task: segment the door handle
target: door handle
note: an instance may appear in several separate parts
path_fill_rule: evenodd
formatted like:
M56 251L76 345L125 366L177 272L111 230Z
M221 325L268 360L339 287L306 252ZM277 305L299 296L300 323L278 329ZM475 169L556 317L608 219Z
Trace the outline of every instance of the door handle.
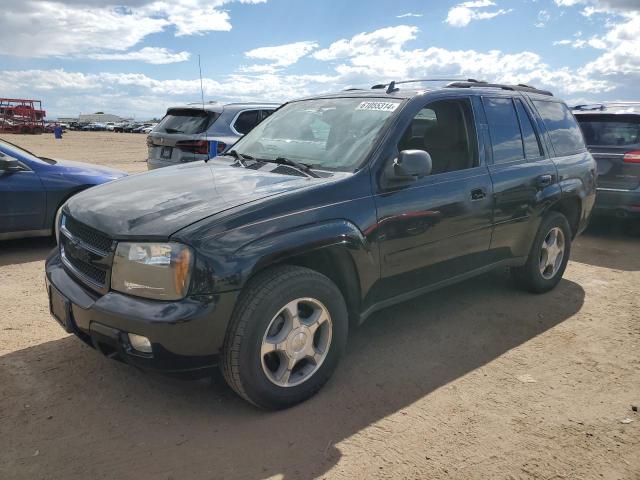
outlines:
M478 189L473 189L471 192L471 200L474 201L482 200L482 199L486 198L486 194L485 190L481 188L476 188Z
M544 174L546 175L541 175L537 177L536 181L538 188L544 188L549 186L553 184L554 180L553 176L549 174Z

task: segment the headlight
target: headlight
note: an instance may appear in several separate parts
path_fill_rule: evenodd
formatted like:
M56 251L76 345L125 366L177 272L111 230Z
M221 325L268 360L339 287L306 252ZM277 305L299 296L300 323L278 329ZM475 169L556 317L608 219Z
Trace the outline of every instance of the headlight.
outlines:
M120 242L117 246L112 269L111 284L111 289L124 293L141 297L164 300L176 300L184 298L188 291L193 261L191 249L187 246L176 243L138 243Z
M54 223L54 228L55 236L57 244L59 244L60 231L61 223L62 212L63 206L61 206L57 211Z

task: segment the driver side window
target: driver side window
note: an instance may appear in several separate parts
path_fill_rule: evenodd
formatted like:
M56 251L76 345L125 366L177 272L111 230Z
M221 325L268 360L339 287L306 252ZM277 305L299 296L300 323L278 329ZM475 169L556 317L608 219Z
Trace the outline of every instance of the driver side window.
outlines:
M429 103L416 115L402 136L398 146L398 151L409 150L423 150L430 154L432 161L432 175L471 168L478 166L478 153L475 128L471 105L469 99L447 99Z

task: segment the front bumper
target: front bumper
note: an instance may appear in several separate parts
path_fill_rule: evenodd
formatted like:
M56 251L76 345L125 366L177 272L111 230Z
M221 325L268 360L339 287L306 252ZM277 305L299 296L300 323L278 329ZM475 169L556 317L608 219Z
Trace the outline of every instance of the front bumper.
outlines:
M625 218L628 217L640 218L640 189L632 190L626 190L598 188L597 193L594 214L601 215L616 216Z
M45 263L46 283L52 314L55 307L57 315L53 315L69 333L73 333L89 345L110 357L141 368L168 373L183 373L206 370L216 365L229 321L237 298L238 292L229 292L206 296L191 297L171 302L142 299L111 291L101 296L87 290L71 277L63 268L58 250L54 249L48 257ZM152 343L152 353L141 353L132 348L128 340L128 333L146 336Z

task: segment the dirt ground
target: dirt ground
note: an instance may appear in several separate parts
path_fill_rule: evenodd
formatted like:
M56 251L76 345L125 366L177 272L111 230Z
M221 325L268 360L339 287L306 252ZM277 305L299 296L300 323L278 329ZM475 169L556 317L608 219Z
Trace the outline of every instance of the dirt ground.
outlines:
M64 133L62 140L56 140L52 134L32 135L0 134L0 138L22 147L37 155L57 159L64 159L102 165L122 170L131 173L147 171L146 159L147 157L146 134L125 133L69 131Z
M49 315L43 279L43 261L53 244L49 239L0 242L0 479L245 479L284 478L369 479L373 478L452 479L640 479L640 415L631 409L640 403L640 224L599 221L577 240L565 278L554 291L540 297L515 290L505 272L495 272L378 313L352 335L347 355L330 383L313 399L288 411L270 413L257 410L235 396L218 375L211 381L183 381L147 374L104 358L62 330ZM38 154L104 163L131 171L144 170L144 135L98 133L70 133L58 144L49 136L11 138Z

